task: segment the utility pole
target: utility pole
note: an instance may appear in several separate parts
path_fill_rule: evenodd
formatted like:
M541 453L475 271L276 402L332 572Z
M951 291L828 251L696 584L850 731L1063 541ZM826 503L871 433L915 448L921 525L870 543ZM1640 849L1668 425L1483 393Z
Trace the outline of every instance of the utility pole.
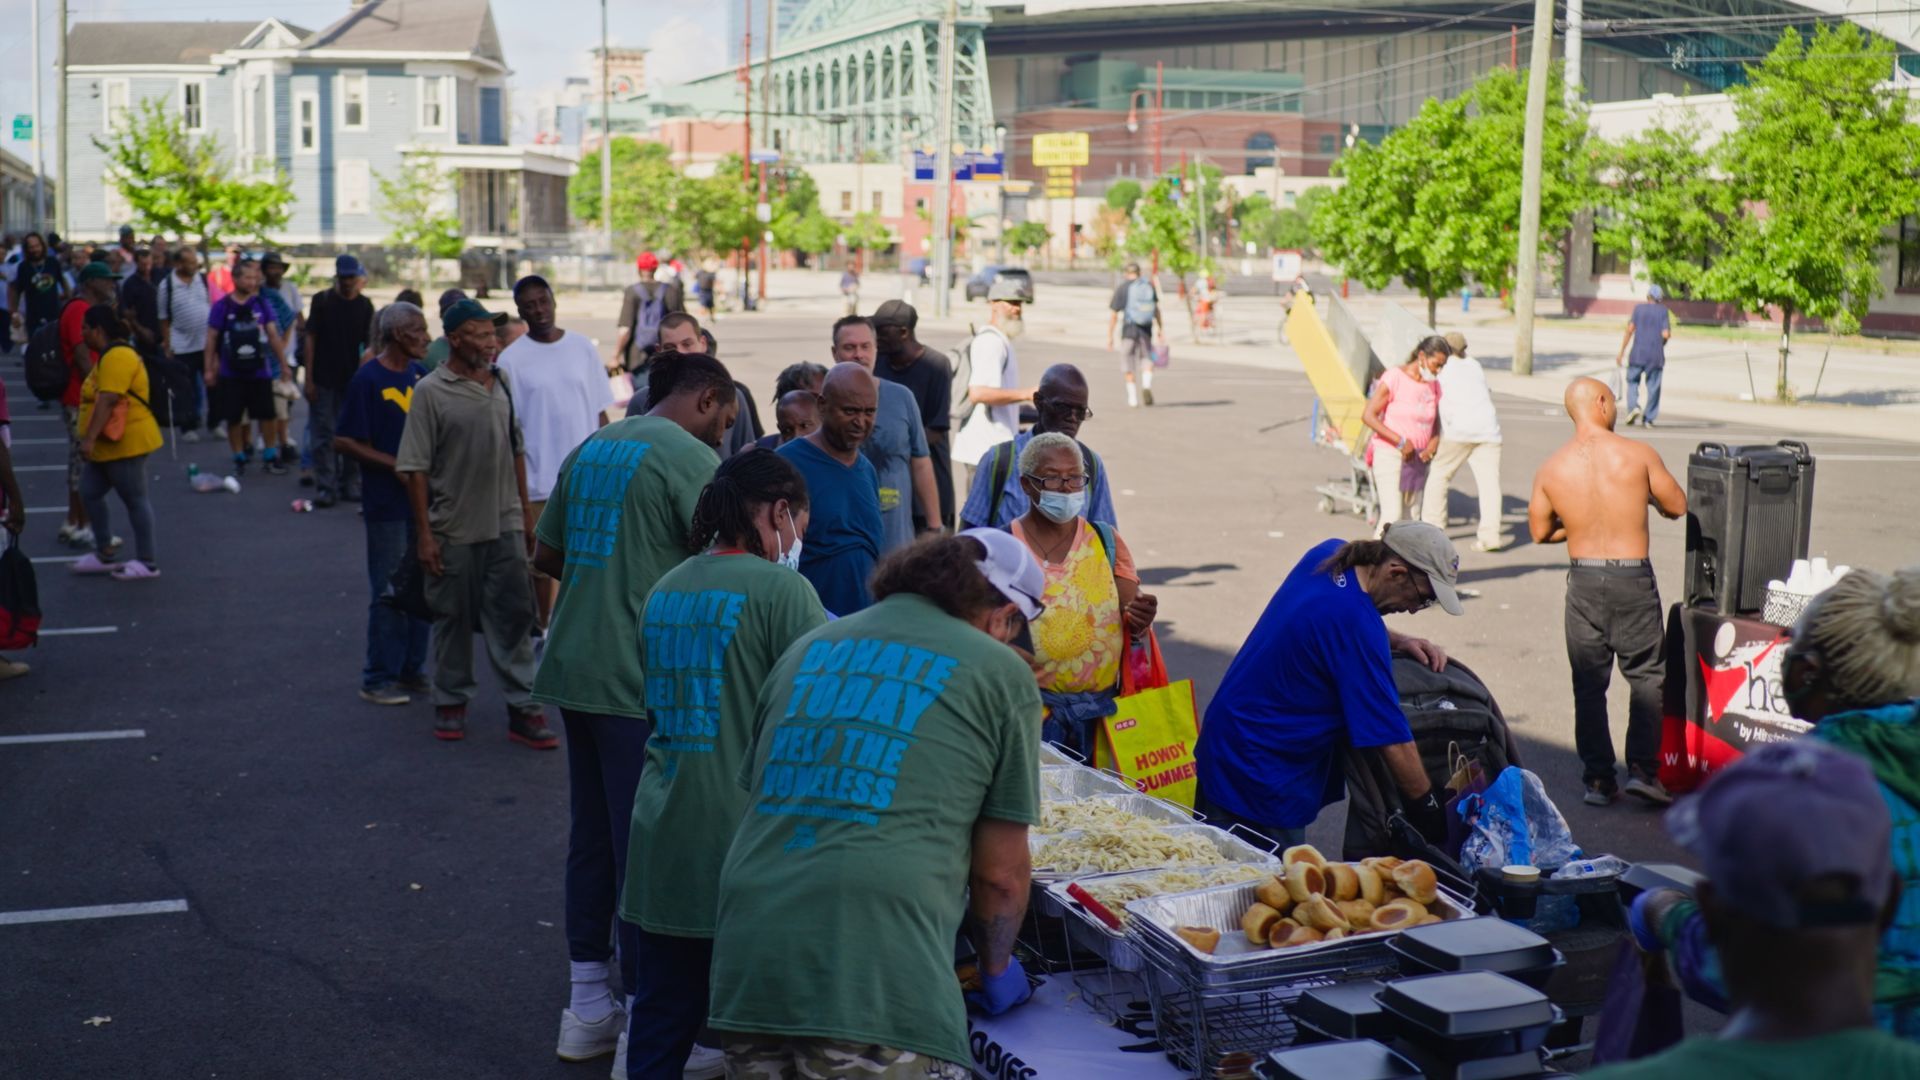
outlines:
M70 236L70 220L71 186L68 168L68 59L67 45L68 9L67 0L57 0L58 32L56 62L58 81L58 118L59 128L57 145L58 167L62 187L55 197L59 232L64 240ZM35 36L37 42L39 29L36 25Z
M31 17L32 33L32 108L34 129L32 143L34 171L34 231L44 232L47 228L44 148L44 127L42 111L41 85L44 75L41 58L41 33L40 0L33 0Z
M776 149L772 122L775 112L777 84L774 72L775 10L780 0L763 0L766 9L765 30L763 49L765 60L762 90L763 113L762 132L769 149ZM768 238L771 219L760 223L758 300L765 301L770 255ZM759 184L757 205L768 205L767 166L763 161L759 168Z
M940 115L936 132L937 142L934 191L934 273L935 318L945 318L949 314L953 256L951 240L951 197L953 167L952 148L954 138L957 0L947 0L941 21L939 41L939 69Z
M1584 0L1566 0L1567 27L1565 36L1564 53L1565 65L1564 80L1568 103L1572 105L1578 101L1583 83L1582 61L1583 57L1583 16Z
M1553 0L1536 0L1524 131L1522 197L1515 291L1516 332L1512 371L1523 376L1533 374L1533 330L1538 272L1544 126L1553 26Z
M750 7L743 21L743 53L738 75L743 94L743 106L742 183L750 189L753 179L752 151L753 105L751 69L752 26ZM752 264L750 238L743 237L738 251L740 293L743 310L752 310L754 306L751 287Z
M602 221L603 242L610 256L613 250L612 199L612 133L610 127L610 54L608 28L608 0L601 0L601 119L603 140L600 154Z

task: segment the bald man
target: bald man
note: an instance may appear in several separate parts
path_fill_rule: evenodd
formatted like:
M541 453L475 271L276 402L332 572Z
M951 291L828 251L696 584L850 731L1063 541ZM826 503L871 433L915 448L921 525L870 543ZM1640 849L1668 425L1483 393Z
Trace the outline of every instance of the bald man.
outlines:
M1567 543L1571 563L1565 604L1565 634L1573 684L1576 749L1583 762L1586 804L1605 807L1617 797L1616 759L1607 715L1606 694L1615 660L1629 684L1629 715L1626 741L1627 793L1652 804L1667 805L1672 798L1657 779L1665 643L1661 607L1650 559L1646 508L1651 504L1664 518L1677 519L1687 511L1686 495L1652 447L1614 433L1618 405L1611 391L1597 380L1582 377L1568 387L1564 404L1575 428L1573 437L1546 460L1536 474L1529 506L1529 529L1534 543Z
M961 512L962 528L982 527L1005 528L1028 511L1029 503L1014 463L1033 436L1052 431L1076 440L1083 424L1091 417L1088 386L1083 373L1072 364L1057 364L1044 371L1033 397L1038 418L1031 430L992 448L977 464L966 500ZM1080 447L1089 479L1085 515L1089 520L1117 526L1108 480L1101 457L1082 442Z
M837 616L851 615L872 603L867 581L883 547L884 529L880 505L878 473L860 449L873 430L878 409L878 381L860 364L844 363L831 368L822 386L819 428L778 448L805 477L812 514L803 539L799 570L813 584L825 608Z

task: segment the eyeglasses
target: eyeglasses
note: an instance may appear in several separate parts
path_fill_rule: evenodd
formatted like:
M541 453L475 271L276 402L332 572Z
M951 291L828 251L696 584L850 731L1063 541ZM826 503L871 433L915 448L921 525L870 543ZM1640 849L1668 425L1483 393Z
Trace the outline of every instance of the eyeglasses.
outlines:
M1423 611L1437 603L1437 597L1426 574L1416 571L1411 571L1408 578L1413 582L1416 593L1419 599L1419 604L1411 609L1410 613L1417 613Z
M1070 419L1082 422L1092 418L1094 414L1090 407L1061 404L1043 399L1036 402L1037 407L1041 410L1057 416L1063 419Z
M1090 478L1084 474L1066 476L1043 476L1027 473L1026 477L1043 490L1053 492L1074 492L1084 490Z

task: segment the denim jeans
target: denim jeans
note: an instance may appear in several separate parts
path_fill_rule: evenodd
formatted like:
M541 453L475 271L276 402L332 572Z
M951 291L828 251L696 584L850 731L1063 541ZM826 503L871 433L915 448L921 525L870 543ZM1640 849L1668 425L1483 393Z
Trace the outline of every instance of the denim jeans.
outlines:
M309 404L307 432L313 455L315 486L319 492L341 498L359 490L358 464L355 460L335 451L332 445L338 418L345 402L345 390L316 386L314 398Z
M361 685L367 689L390 685L401 679L417 677L422 671L428 647L430 624L381 603L380 596L413 544L413 531L408 521L365 521L370 599L367 630L367 650Z
M631 814L652 725L644 719L563 709L569 775L570 821L565 881L565 928L571 962L606 962L611 955L611 936L619 933L622 985L631 991L636 986L636 926L618 918L618 901L625 878Z
M1643 414L1643 420L1652 421L1657 419L1659 412L1664 365L1651 366L1629 363L1626 375L1626 410L1630 415L1636 405L1643 376L1646 384L1646 404Z
M1584 780L1615 782L1616 760L1608 719L1607 692L1615 660L1630 687L1625 761L1651 774L1656 773L1661 745L1665 632L1657 586L1650 565L1631 566L1573 566L1568 573L1565 607L1565 639L1572 676L1576 750L1583 763Z
M713 939L653 934L633 926L631 935L635 944L637 979L629 1017L627 1071L628 1080L678 1080L708 1013Z

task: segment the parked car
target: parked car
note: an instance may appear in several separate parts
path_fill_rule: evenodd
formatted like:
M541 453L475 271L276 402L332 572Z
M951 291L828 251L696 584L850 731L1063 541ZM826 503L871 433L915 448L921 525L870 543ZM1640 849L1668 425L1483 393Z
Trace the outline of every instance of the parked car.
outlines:
M1026 268L994 265L989 265L968 279L965 288L965 296L968 301L983 299L994 282L1003 278L1014 282L1021 287L1031 303L1033 295L1033 283L1030 273Z

